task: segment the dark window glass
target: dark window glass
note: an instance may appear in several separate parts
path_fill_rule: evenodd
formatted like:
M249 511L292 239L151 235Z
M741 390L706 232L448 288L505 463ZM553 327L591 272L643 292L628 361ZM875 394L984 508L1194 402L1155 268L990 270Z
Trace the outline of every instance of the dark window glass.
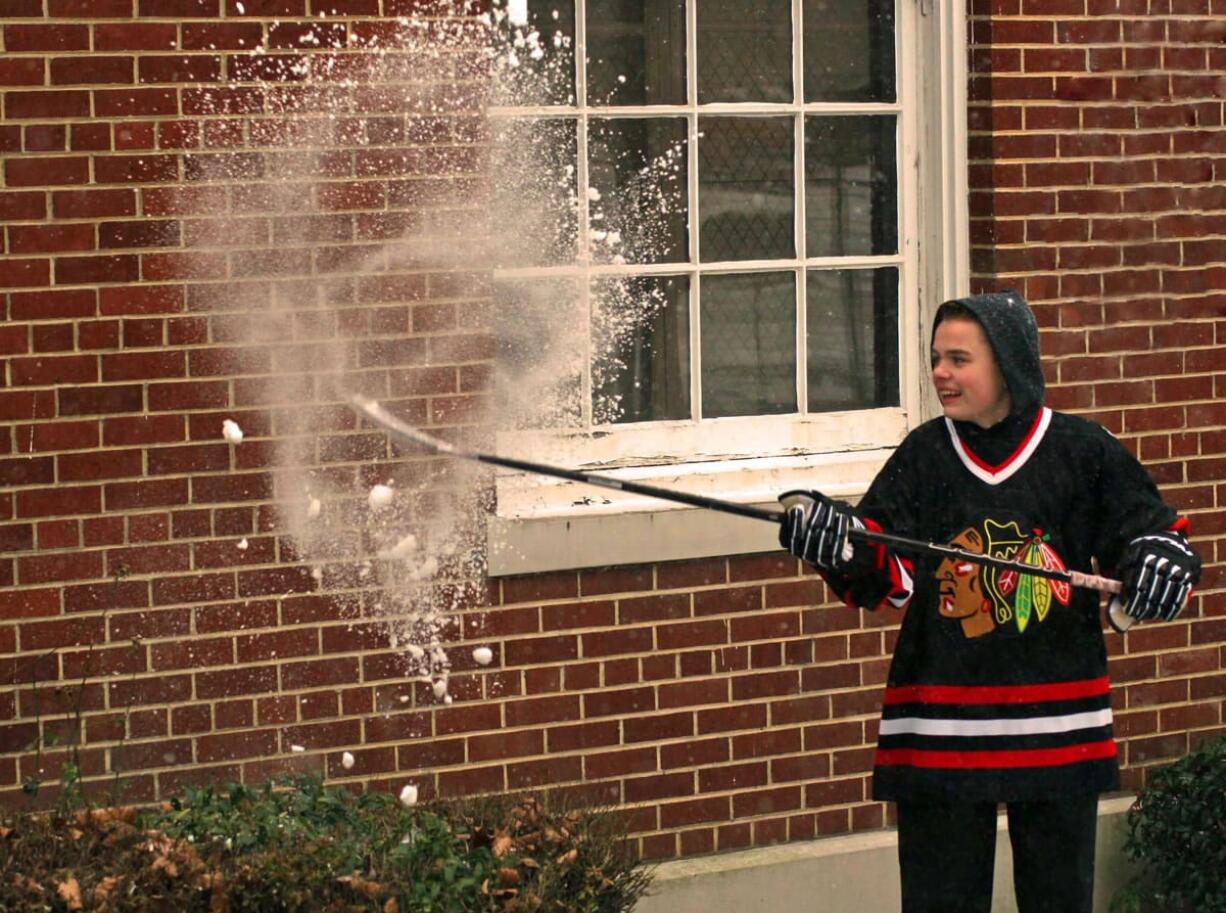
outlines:
M686 103L685 0L599 0L586 4L587 94L589 105L673 105Z
M896 149L896 117L892 115L861 115L857 116L812 116L805 119L805 169L806 243L808 256L888 255L898 253L898 191Z
M896 97L894 0L804 0L803 10L804 74L804 98L806 102L894 102Z
M690 418L690 358L688 305L689 279L685 276L655 276L608 280L594 286L593 367L593 417L596 424Z
M589 121L589 184L596 192L588 194L592 261L609 263L619 257L630 263L678 262L688 259L687 237L686 126L683 118L594 118Z
M700 259L706 263L733 260L792 258L795 250L794 219L793 120L789 117L700 117L699 162Z
M700 0L697 6L697 95L699 104L738 102L793 102L792 65L792 22L791 3L780 0Z
M898 270L894 266L875 269L812 270L807 274L807 343L808 409L812 412L850 410L899 405L898 354Z
M762 273L704 276L701 280L700 331L701 347L702 413L703 418L797 412L796 387L795 275L791 272Z

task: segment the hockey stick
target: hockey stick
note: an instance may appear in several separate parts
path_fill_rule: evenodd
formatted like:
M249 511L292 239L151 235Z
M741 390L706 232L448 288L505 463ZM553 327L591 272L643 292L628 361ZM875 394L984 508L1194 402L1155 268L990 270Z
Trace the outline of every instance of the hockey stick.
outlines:
M358 394L350 398L355 410L398 439L420 445L435 453L506 468L543 475L775 523L783 523L785 512L762 508L621 479L529 461L466 450L441 440L401 421L373 400ZM1073 586L1114 594L1120 593L1123 587L1119 581L1093 574L1032 566L1019 561L968 551L955 546L913 539L873 530L852 528L848 534L852 539L885 545L910 554L940 556L1066 582ZM1112 603L1109 618L1113 627L1122 633L1135 621Z

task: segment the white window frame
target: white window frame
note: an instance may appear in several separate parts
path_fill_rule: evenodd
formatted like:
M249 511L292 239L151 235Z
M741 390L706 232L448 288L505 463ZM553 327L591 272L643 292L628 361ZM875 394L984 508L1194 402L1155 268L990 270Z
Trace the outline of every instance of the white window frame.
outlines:
M703 264L700 275L790 269L798 275L797 301L804 302L806 266L897 266L900 271L900 407L856 411L725 418L603 426L592 431L559 430L498 432L497 452L767 507L789 488L814 488L855 501L905 433L938 411L927 384L928 325L939 302L966 292L969 282L966 156L966 0L897 0L897 102L893 104L725 104L696 106L695 5L687 12L687 90L691 105L615 109L618 116L674 114L688 118L690 174L697 168L697 117L722 114L897 113L900 119L898 158L900 223L898 255L827 260L803 257L799 234L804 218L804 160L795 157L797 256L794 260ZM487 526L490 576L759 552L777 549L776 532L769 524L538 476L499 472L496 478L497 507ZM593 266L583 269L499 271L497 278L642 274L693 271L698 232L696 182L691 179L690 263L637 267ZM802 0L793 0L793 78L798 99L801 94ZM798 307L798 404L806 403L804 306ZM690 287L690 351L698 354L697 280ZM575 107L567 115L609 116L608 108L587 108L585 86L578 84ZM579 130L578 187L587 187L585 131ZM580 245L586 245L586 195L581 193ZM584 54L584 22L576 16L576 54ZM699 371L691 370L691 404L697 410ZM803 149L804 117L797 117L798 147ZM512 113L559 115L555 108ZM591 404L587 378L583 401Z

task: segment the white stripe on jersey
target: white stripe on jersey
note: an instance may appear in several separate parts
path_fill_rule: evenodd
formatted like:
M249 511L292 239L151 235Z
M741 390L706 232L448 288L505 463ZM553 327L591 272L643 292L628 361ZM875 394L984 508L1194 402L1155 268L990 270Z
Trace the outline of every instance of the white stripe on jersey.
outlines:
M964 737L1020 735L1067 732L1110 725L1113 719L1111 708L1104 708L1100 710L1057 716L1048 716L1013 719L995 719L975 720L908 717L880 720L879 734L883 736L907 734L930 736L960 736Z

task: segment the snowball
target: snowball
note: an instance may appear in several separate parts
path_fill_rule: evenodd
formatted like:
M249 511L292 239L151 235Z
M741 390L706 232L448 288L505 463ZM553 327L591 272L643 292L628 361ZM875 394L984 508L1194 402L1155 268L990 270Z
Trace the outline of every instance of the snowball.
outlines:
M406 558L410 554L416 550L418 545L416 537L412 534L407 534L396 543L396 545L385 553L386 557L396 559Z
M587 199L592 202L597 202L601 199L601 195L599 191L596 187L590 186L587 189Z
M400 801L406 806L412 806L416 804L418 800L418 789L415 785L409 784L404 786L399 796Z
M351 752L345 751L342 755L341 763L343 768L347 770L352 768L355 764L355 760L354 756Z
M507 13L510 23L515 26L526 26L528 23L528 5L527 0L508 0L507 7Z
M320 515L322 507L320 500L312 496L309 500L306 514L308 519L315 519Z
M447 692L447 681L444 679L439 679L434 681L432 686L433 692L436 698L442 698Z
M376 484L370 490L368 497L368 504L372 510L380 510L390 505L393 499L394 494L393 490L390 486L383 484Z
M482 666L489 665L493 658L493 651L488 647L482 646L476 648L472 651L472 655L475 662Z
M222 425L222 434L226 441L232 444L236 445L241 443L243 439L243 431L237 423L230 419L225 419Z
M247 550L249 546L248 540L244 536L239 542L236 547L240 550Z

